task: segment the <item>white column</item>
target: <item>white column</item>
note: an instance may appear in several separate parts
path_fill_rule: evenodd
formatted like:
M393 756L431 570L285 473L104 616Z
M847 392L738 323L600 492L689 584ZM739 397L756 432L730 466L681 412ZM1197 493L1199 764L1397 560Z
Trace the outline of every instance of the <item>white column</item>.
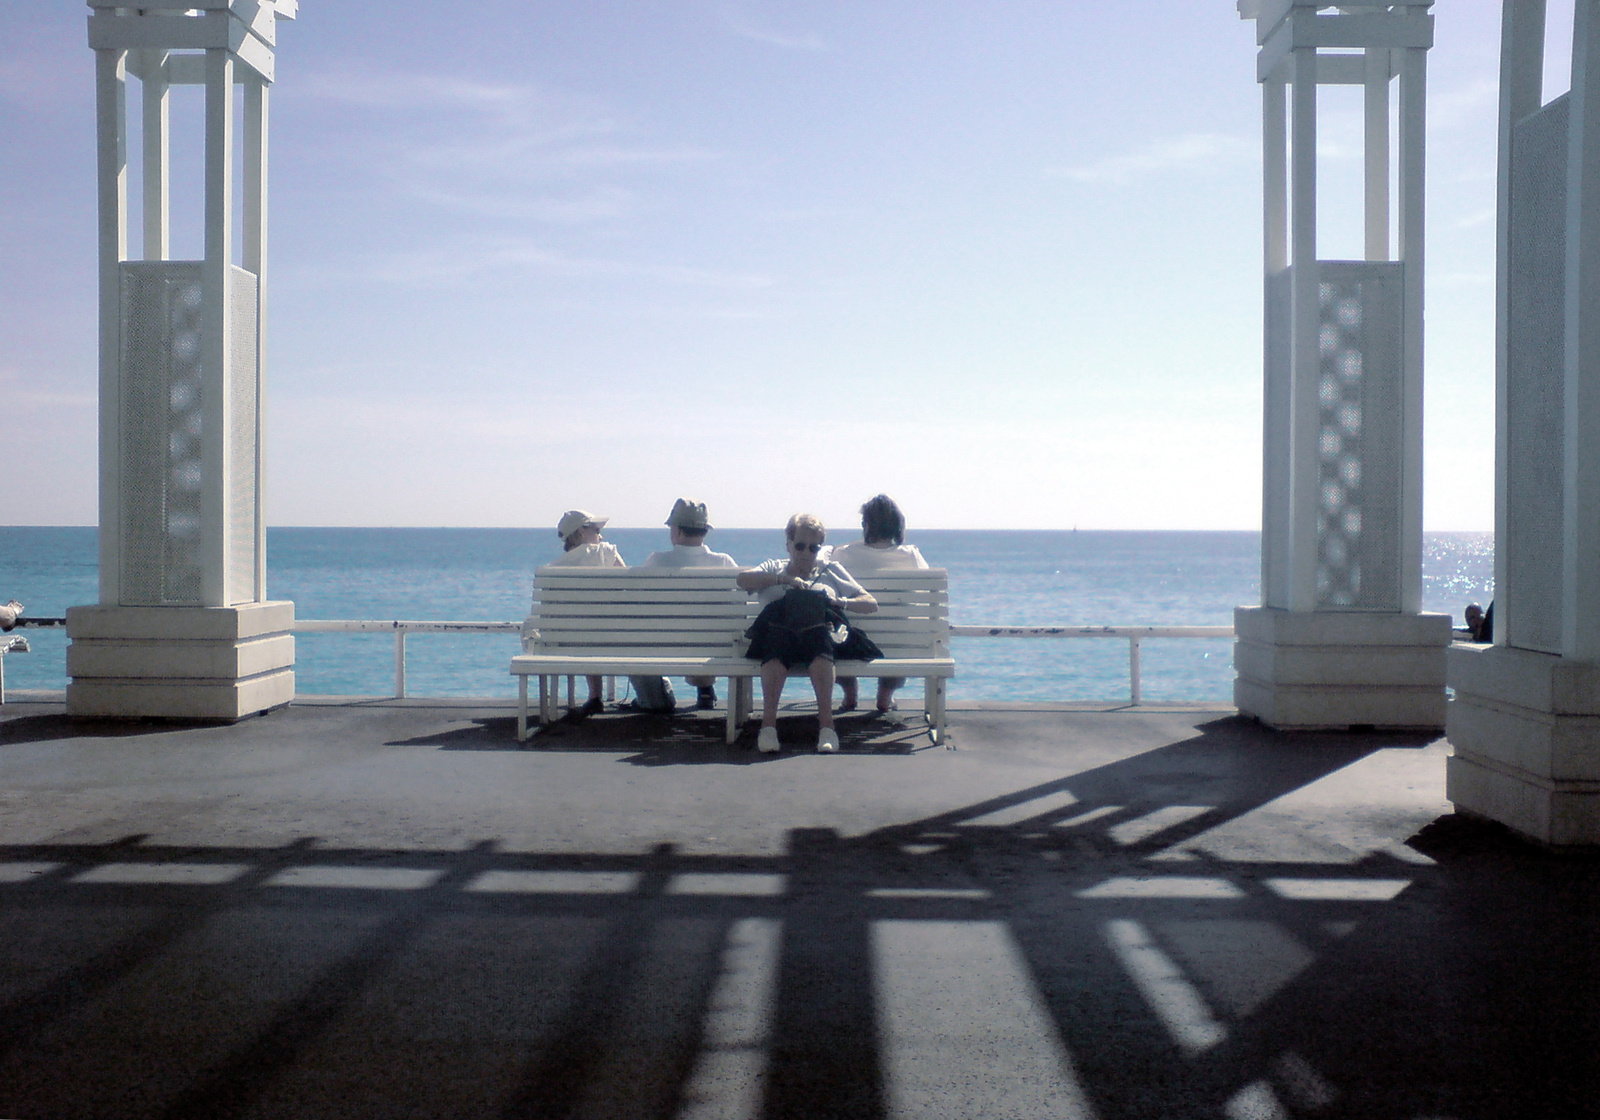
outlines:
M1422 594L1423 430L1425 142L1426 115L1425 102L1426 50L1407 49L1402 52L1399 99L1399 190L1398 251L1404 266L1404 322L1402 468L1399 526L1400 554L1400 605L1403 612L1420 612Z
M233 258L233 60L227 50L213 49L206 51L205 134L205 226L203 350L205 356L202 461L203 488L202 493L202 603L208 607L228 606L226 584L229 528L226 501L229 490L228 372L231 347L231 277L229 269Z
M1290 254L1293 271L1293 342L1292 411L1290 429L1291 485L1290 610L1307 611L1314 610L1317 549L1317 454L1315 436L1318 426L1318 315L1319 271L1316 258L1317 174L1317 62L1314 50L1297 48L1293 52L1292 145L1292 198Z
M1508 295L1511 289L1511 211L1512 125L1540 108L1546 16L1546 0L1504 0L1499 79L1496 266L1496 372L1495 515L1495 540L1507 541L1511 530L1506 502L1510 490L1506 418L1509 413L1508 386L1505 374L1509 367ZM1494 642L1504 647L1514 603L1502 592L1495 602ZM1504 590L1510 578L1505 548L1499 548L1495 556L1495 588Z
M270 88L253 72L247 74L244 83L244 170L243 268L257 275L258 313L256 347L256 436L255 459L256 497L255 509L256 561L254 601L264 601L266 596L265 562L264 469L263 458L265 409L264 405L267 331L267 245L268 227L267 182L268 152L267 148Z
M1364 144L1365 258L1369 261L1385 261L1389 259L1389 112L1390 49L1369 47L1364 52Z
M1269 277L1289 266L1288 227L1288 171L1286 82L1269 78L1261 83L1263 103L1263 180L1264 224L1263 244L1265 273Z
M1576 5L1568 132L1564 440L1564 547L1562 649L1565 657L1600 663L1600 455L1594 454L1600 446L1600 17L1592 0L1580 0Z
M143 229L142 258L148 260L167 260L170 255L169 219L170 207L170 172L169 168L170 134L170 97L165 52L148 52L142 84L142 163Z
M120 381L121 263L127 256L126 51L96 50L96 106L99 243L99 373L99 452L101 465L99 495L100 603L115 604L120 598L120 540L121 536L120 479L121 386Z

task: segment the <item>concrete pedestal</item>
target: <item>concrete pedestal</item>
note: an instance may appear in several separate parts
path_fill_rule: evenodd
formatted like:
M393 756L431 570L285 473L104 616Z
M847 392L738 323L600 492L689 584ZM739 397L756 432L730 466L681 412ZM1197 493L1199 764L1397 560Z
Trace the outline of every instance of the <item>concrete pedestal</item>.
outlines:
M283 601L224 608L81 606L68 609L67 712L77 716L149 717L233 720L290 703L294 694L294 603Z
M1234 702L1241 712L1277 729L1343 729L1354 727L1397 729L1440 729L1446 724L1445 652L1451 641L1450 616L1432 613L1298 612L1266 607L1240 607L1235 609Z
M1600 845L1600 665L1515 648L1458 644L1448 653L1448 679L1456 695L1449 708L1447 731L1454 753L1447 763L1447 796L1458 810L1495 820L1530 838L1552 846Z

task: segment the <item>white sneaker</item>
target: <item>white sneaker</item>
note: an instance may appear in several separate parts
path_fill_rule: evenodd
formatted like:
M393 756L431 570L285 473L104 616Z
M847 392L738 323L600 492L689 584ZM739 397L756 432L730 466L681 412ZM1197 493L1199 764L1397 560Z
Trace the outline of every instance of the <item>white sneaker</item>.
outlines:
M775 727L762 727L759 732L757 742L757 750L763 753L775 753L781 750L777 731Z
M836 731L832 728L820 729L817 745L817 750L821 753L835 753L839 751L840 745Z

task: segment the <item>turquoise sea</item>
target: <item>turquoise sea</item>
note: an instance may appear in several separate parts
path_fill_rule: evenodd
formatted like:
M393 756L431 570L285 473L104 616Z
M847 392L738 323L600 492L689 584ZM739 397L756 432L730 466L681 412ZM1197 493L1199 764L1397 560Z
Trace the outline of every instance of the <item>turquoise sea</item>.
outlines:
M1052 625L1227 625L1234 606L1259 602L1259 533L1251 532L944 531L912 534L930 563L950 570L952 622L965 624ZM557 555L560 546L552 530L277 528L268 530L269 597L294 600L299 618L519 620L528 612L533 569ZM955 638L954 700L1109 700L1127 696L1127 642L1120 640ZM0 599L19 598L33 617L52 617L96 598L96 531L85 527L0 527ZM518 647L515 635L421 635L408 638L408 693L417 696L513 696L507 661ZM393 691L393 639L388 635L299 634L297 686L301 693L382 695ZM1159 639L1142 643L1143 694L1148 701L1225 700L1231 696L1231 640ZM1465 603L1492 599L1493 537L1488 533L1431 533L1425 537L1424 608L1460 616ZM65 632L29 630L33 653L6 656L7 689L65 688ZM782 553L782 530L725 529L712 532L711 545L750 565ZM610 529L606 535L632 564L667 544L665 529Z

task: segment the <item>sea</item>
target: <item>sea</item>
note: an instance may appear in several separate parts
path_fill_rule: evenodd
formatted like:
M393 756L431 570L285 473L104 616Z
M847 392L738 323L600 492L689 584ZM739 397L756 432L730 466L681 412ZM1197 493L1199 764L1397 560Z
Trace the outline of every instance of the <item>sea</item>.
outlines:
M938 530L911 536L931 564L949 570L952 623L1013 626L1228 625L1235 606L1259 603L1259 532ZM561 544L550 529L286 528L268 529L268 597L293 600L300 619L521 620L529 610L533 569L557 556ZM959 672L949 690L955 701L1110 701L1129 696L1128 642L1114 639L956 637L952 644ZM97 599L96 529L90 527L0 527L0 602L15 597L33 617L63 617L67 607ZM407 640L407 692L412 696L511 697L516 691L506 665L519 644L514 634L411 634ZM391 634L298 634L296 680L298 693L379 696L393 693L394 643ZM1148 639L1141 643L1142 697L1147 702L1226 701L1231 697L1231 639ZM1493 598L1493 535L1487 532L1425 534L1423 608L1460 618L1465 604ZM6 690L58 690L66 687L64 630L26 630L33 651L4 658ZM716 529L708 543L747 566L784 553L782 529ZM631 564L668 545L665 529L607 529L606 536Z

